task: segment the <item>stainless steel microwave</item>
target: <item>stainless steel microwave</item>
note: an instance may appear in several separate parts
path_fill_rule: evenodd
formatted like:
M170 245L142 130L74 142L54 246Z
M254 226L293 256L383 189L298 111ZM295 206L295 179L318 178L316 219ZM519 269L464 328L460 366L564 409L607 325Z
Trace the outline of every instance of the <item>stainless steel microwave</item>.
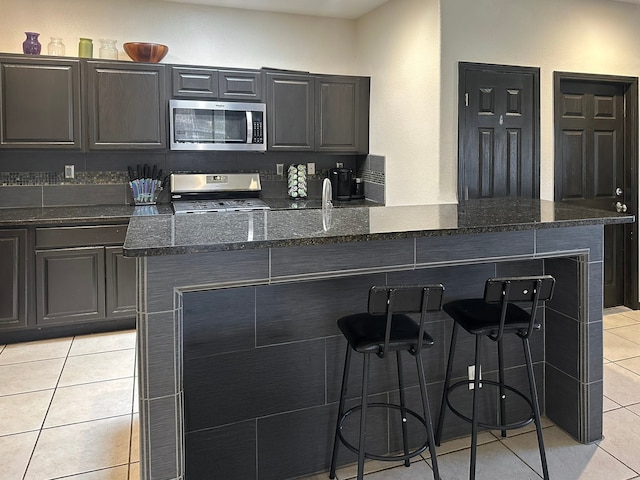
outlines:
M266 151L266 105L262 103L246 103L171 99L169 104L170 110L170 150L211 150Z

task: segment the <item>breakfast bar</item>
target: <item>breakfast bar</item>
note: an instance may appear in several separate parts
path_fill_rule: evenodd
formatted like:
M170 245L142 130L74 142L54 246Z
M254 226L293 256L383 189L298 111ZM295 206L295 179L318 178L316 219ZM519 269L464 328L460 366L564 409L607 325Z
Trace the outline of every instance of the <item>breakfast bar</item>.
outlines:
M542 332L532 336L534 368L544 415L582 443L598 441L602 435L602 301L604 225L633 222L633 216L571 206L567 204L521 198L495 198L440 205L259 211L131 217L124 246L125 256L137 257L137 313L141 456L142 479L238 479L283 480L328 470L336 417L345 346L335 321L342 315L366 310L368 288L376 284L443 283L446 300L482 295L485 279L495 275L553 274L557 281L555 296L545 307ZM444 312L435 313L426 327L436 344L422 352L433 413L439 412L452 322ZM389 399L398 394L392 373L396 363L383 361L372 372L369 392L373 399ZM504 343L509 381L520 386L527 380L519 344ZM376 449L382 452L399 450L399 439L387 434L388 422L379 421L369 429ZM465 379L473 349L462 347L454 368L454 377ZM444 439L469 434L469 424L452 420L446 424ZM420 400L417 379L407 368L407 395L409 407ZM486 358L482 375L491 379L497 370L496 359ZM354 463L355 455L342 450L339 464ZM348 398L358 398L356 374Z

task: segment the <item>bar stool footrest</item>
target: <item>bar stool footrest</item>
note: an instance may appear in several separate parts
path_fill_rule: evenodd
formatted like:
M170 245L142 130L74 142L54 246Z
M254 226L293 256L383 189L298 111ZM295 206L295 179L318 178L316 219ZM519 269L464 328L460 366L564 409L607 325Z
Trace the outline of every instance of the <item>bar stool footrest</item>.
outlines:
M535 418L534 409L532 402L526 395L512 386L495 381L482 379L480 382L483 386L488 385L499 388L501 387L517 395L527 403L531 412L529 417L521 421L507 424L492 424L480 422L477 423L479 427L497 430L507 430L518 429L528 425L533 422ZM451 385L447 391L446 396L446 402L450 410L458 417L469 423L474 423L471 418L463 414L452 405L449 398L450 393L454 390L463 386L467 387L474 384L474 380L463 380Z
M365 458L373 460L386 461L401 461L408 460L419 455L428 449L428 439L423 444L406 454L397 454L381 455L365 452ZM418 413L408 408L403 408L399 405L388 403L369 403L367 406L368 409L377 408L383 408L392 409L405 412L405 416L410 415L418 420L425 428L426 433L427 425L425 419ZM344 446L352 452L358 454L359 450L346 440L342 434L343 424L347 417L353 413L362 409L362 405L357 405L344 412L340 419L338 433L338 437Z

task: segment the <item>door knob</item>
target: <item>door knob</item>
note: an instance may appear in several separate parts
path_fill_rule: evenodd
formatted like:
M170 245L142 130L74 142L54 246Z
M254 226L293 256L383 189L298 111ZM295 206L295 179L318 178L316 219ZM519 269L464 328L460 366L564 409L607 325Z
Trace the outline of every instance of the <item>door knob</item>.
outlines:
M618 201L615 205L617 213L623 213L627 211L627 207L626 204L624 204Z
M618 196L622 196L623 192L622 188L618 187L617 187L615 191L615 195Z

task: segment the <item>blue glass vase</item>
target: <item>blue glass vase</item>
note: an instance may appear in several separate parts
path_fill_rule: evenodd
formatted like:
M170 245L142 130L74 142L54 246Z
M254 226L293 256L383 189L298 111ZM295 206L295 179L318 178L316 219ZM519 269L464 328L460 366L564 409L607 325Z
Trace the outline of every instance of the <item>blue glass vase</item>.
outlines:
M23 43L23 53L31 55L39 55L41 51L41 45L39 41L38 42L39 33L33 32L25 32L26 39Z

